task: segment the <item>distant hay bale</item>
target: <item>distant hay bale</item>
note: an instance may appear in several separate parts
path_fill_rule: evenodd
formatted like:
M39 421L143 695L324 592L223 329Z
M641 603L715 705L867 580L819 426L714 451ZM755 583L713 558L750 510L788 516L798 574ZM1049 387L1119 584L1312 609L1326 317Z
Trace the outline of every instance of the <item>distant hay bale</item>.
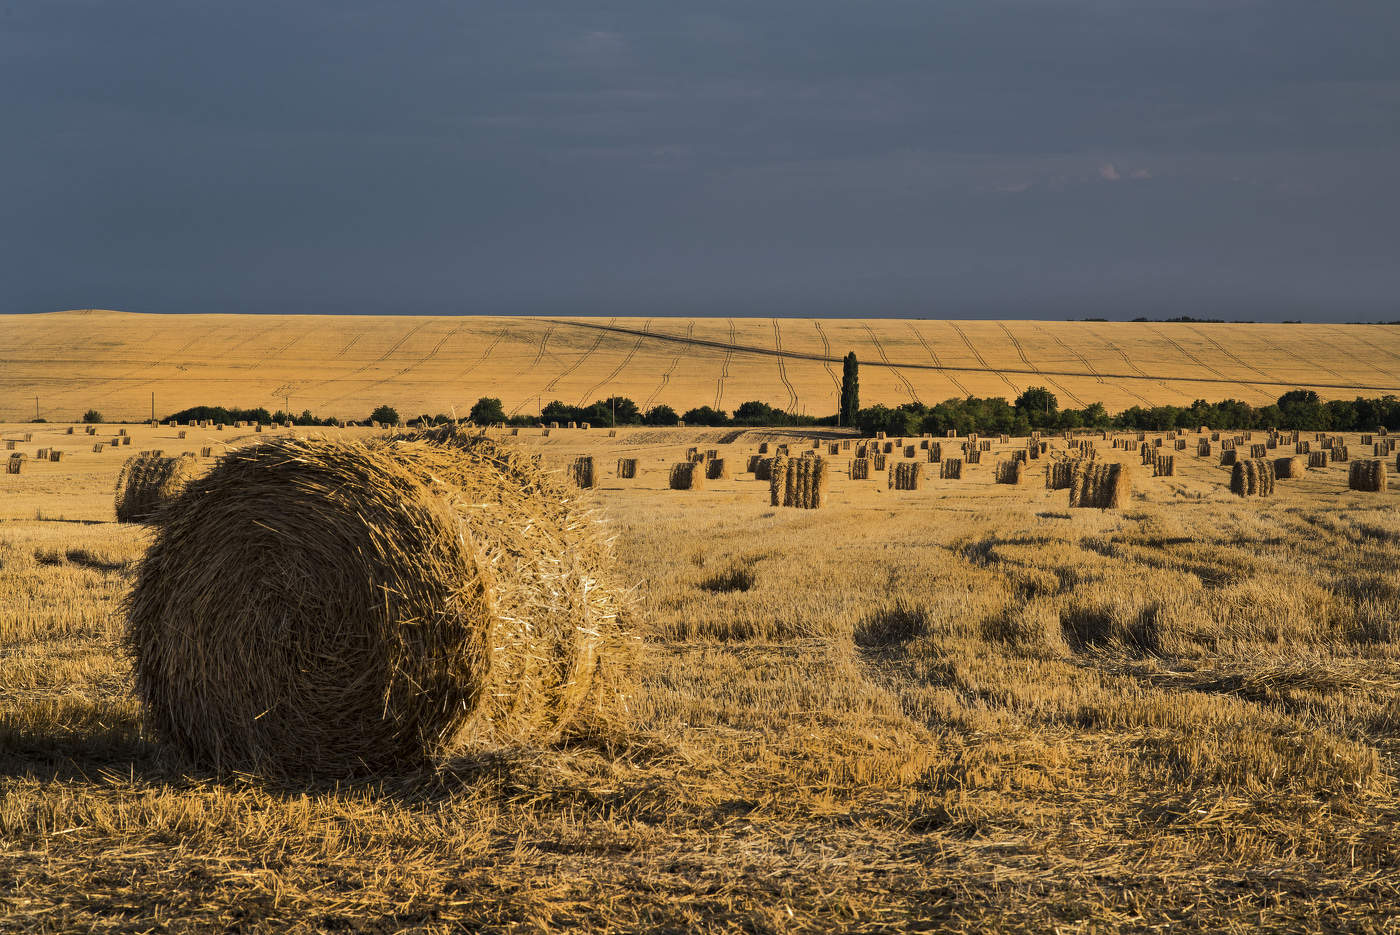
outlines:
M893 442L885 441L881 447L882 453L888 455L893 453L895 449L895 443Z
M1174 442L1174 450L1178 451L1182 451L1186 450L1187 444L1186 440L1183 438L1177 438Z
M831 442L827 447L827 452L829 455L836 456L840 454L842 447L839 442Z
M1266 459L1246 459L1237 461L1233 466L1230 484L1231 492L1241 496L1254 496L1267 497L1274 493L1276 476L1273 462Z
M578 429L578 423L574 421L567 422L567 429Z
M769 453L769 447L770 447L768 442L761 442L758 446L758 453L761 455L765 455Z
M963 460L968 464L980 464L981 458L981 450L977 448L973 448L965 453Z
M1237 464L1237 450L1233 448L1222 448L1220 455L1220 459L1219 463L1223 466L1229 466Z
M692 461L685 461L672 464L669 476L669 489L684 490L699 490L705 488L705 472L702 462Z
M587 430L591 429L591 423L587 422L581 422L578 426L580 430Z
M962 470L962 459L956 458L946 458L940 462L940 478L957 480L961 478Z
M121 444L124 446L130 446L132 441L130 436L121 436Z
M182 440L186 438L187 434L186 430L181 430L177 432L177 438Z
M75 426L68 426L65 431L65 434L70 435L75 434Z
M1307 456L1309 469L1323 469L1327 467L1328 461L1328 453L1320 450L1313 452L1309 452Z
M106 447L105 443L99 442L94 444L92 449L94 453L101 453Z
M916 456L917 448L913 445L906 445L903 449L903 457L908 458L913 458Z
M573 484L580 489L594 489L597 485L597 477L594 459L592 455L583 455L575 458L571 464L568 475Z
M15 452L9 456L6 462L6 469L8 474L21 474L24 462L27 458L23 453Z
M1028 462L1017 460L999 460L996 464L994 470L994 479L996 484L1020 484L1027 473L1023 470Z
M774 449L774 455L790 456L790 449L788 443L778 443Z
M1250 447L1250 455L1251 459L1258 459L1267 457L1268 450L1265 444L1252 444Z
M1297 441L1295 444L1295 454L1311 454L1311 443L1307 441Z
M903 461L890 466L888 473L888 488L896 490L915 490L919 489L924 462L914 461Z
M849 461L849 475L852 480L864 480L870 478L870 460L867 458L857 458Z
M1141 450L1141 463L1146 466L1154 463L1156 456L1156 450L1150 446L1143 446Z
M211 446L205 446L200 449L200 457L205 458L213 457L213 450Z
M1197 457L1209 457L1212 452L1211 443L1203 438L1197 441Z
M197 473L197 462L192 458L168 458L153 454L142 454L127 460L120 471L115 488L115 512L117 521L123 523L142 523L154 520L161 509L181 493Z
M722 458L708 459L705 463L705 475L708 480L716 480L729 479L730 475L727 460Z
M37 450L35 458L39 461L47 461L49 456L49 448L41 448Z
M1387 466L1385 462L1379 459L1359 459L1349 463L1348 483L1349 489L1368 492L1385 492L1388 488Z
M704 454L704 460L708 461L713 460L719 457L719 453L717 449L707 449Z
M758 457L753 469L755 480L762 481L767 480L771 481L773 466L773 458Z
M638 459L634 458L623 458L617 460L616 472L618 479L635 479L638 474Z
M600 714L601 679L623 599L611 581L609 544L589 504L533 458L453 428L369 442L283 439L233 452L162 511L163 524L139 568L127 610L126 640L147 730L197 762L219 769L321 779L420 768L443 755L553 742L572 726Z
M1295 456L1273 459L1275 479L1290 479L1302 476L1305 469L1305 462L1303 456L1293 455Z
M689 447L686 451L686 460L694 462L702 459L702 455L697 447Z
M776 455L766 462L769 470L770 492L770 505L774 507L789 505L788 475L788 467L789 459L783 455Z
M928 444L927 453L927 459L929 463L937 463L942 461L942 442L932 442Z
M1077 508L1117 509L1127 505L1131 492L1131 478L1125 466L1117 463L1096 463L1081 461L1076 464L1069 489L1069 507Z
M1175 472L1175 455L1157 455L1153 461L1154 476L1160 477L1165 476L1174 476Z
M5 440L4 443L5 450L12 451L16 449L17 444L17 440Z
M869 457L872 472L884 472L886 468L887 457L883 454L877 453L872 453Z
M1347 446L1343 444L1335 444L1329 449L1329 455L1332 462L1344 463L1349 461L1349 451Z

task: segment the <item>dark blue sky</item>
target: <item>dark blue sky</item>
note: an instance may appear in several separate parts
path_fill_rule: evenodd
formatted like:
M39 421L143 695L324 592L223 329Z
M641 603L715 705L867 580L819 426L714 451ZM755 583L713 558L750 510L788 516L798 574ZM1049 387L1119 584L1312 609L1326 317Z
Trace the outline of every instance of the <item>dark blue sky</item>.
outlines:
M753 0L580 2L260 2L31 0L0 5L0 312L106 307L138 311L1002 317L1163 316L1335 319L1400 319L1400 3L1306 0Z

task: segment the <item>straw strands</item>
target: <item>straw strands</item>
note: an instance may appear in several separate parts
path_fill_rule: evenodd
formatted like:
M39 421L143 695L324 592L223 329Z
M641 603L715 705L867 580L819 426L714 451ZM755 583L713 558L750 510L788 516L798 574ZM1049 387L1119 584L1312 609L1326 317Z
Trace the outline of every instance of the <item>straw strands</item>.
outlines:
M553 741L574 725L606 714L600 664L612 642L623 597L609 581L610 545L591 507L530 457L453 427L369 442L283 439L231 453L169 505L127 604L127 643L147 729L195 761L220 769L327 778L417 767L443 755Z
M115 514L118 522L129 523L154 521L161 509L178 495L195 475L199 465L194 458L169 458L154 454L144 454L127 460L119 473L115 491Z
M1273 462L1265 459L1244 459L1236 462L1232 470L1230 488L1233 493L1242 496L1270 496L1274 493L1276 476Z

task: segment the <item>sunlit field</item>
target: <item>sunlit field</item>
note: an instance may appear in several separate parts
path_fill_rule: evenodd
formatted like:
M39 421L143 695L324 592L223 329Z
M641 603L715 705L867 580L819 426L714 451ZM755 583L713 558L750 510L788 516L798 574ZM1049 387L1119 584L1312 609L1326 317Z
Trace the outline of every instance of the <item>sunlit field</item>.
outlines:
M863 404L933 403L967 395L1015 398L1029 386L1047 386L1067 409L1102 402L1112 413L1129 407L1237 399L1257 407L1294 388L1314 389L1324 399L1400 394L1400 328L1376 325L709 318L581 319L380 316L146 315L91 311L0 317L0 420L75 419L92 406L111 419L141 420L156 417L198 405L255 407L358 420L385 401L408 415L467 413L479 396L499 397L510 415L531 415L553 400L580 406L619 394L646 408L663 403L680 412L703 405L728 411L752 399L798 415L825 416L837 410L843 356L853 350L860 360Z
M998 439L956 480L938 478L921 444L959 445L964 439L908 439L927 471L915 490L890 490L885 470L852 481L853 435L752 430L522 429L511 438L558 467L591 453L600 477L593 496L616 533L615 553L636 600L628 622L640 643L625 677L627 715L600 736L356 784L300 786L198 771L144 738L121 641L121 603L152 532L113 521L113 486L124 458L139 450L219 452L290 432L361 438L371 430L126 427L133 442L97 452L82 426L9 424L2 434L31 456L20 475L0 475L0 930L7 931L713 931L1394 931L1400 860L1400 490L1351 491L1346 461L1304 470L1265 498L1232 495L1216 441L1209 456L1197 456L1198 433L1144 438L1176 458L1172 475L1155 477L1136 452L1094 435L1099 460L1125 464L1132 490L1122 509L1069 509L1067 490L1045 489L1045 465L1066 453L1057 436L1014 484L995 484L996 465L1027 441ZM744 470L761 443L809 451L815 440L833 475L819 510L770 507L768 484ZM693 447L714 450L731 474L698 490L669 490L667 470ZM619 480L615 460L638 458L639 477ZM1371 456L1372 445L1347 436L1352 459ZM39 447L65 450L61 462L32 460Z

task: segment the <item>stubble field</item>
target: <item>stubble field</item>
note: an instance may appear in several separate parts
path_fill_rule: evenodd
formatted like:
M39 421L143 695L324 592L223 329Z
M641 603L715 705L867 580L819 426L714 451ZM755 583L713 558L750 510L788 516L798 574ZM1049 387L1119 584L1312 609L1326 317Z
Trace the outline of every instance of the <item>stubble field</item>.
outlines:
M560 467L577 454L594 454L623 572L637 587L633 624L641 643L627 681L630 717L607 736L352 787L293 787L192 771L144 740L120 642L119 605L150 532L113 522L111 487L127 450L220 448L259 441L251 431L131 426L132 446L92 452L81 427L7 425L20 449L59 446L68 453L0 480L0 931L747 931L1394 931L1400 887L1400 798L1400 491L1351 492L1342 462L1279 481L1274 498L1237 498L1218 459L1176 450L1176 474L1153 478L1136 455L1099 440L1100 457L1129 465L1134 493L1122 510L1067 509L1067 492L1046 490L1038 461L1020 486L993 483L995 460L1025 440L999 443L959 480L925 479L917 491L889 491L883 474L852 481L841 452L826 506L813 511L769 507L766 485L741 470L758 443L827 444L844 436L680 429L522 431L516 440ZM735 473L698 491L667 490L666 468L693 446L717 449ZM612 470L616 457L638 457L642 476L623 482Z
M863 404L933 403L966 395L1014 397L1029 386L1048 386L1065 408L1101 402L1112 412L1129 407L1237 399L1256 406L1272 403L1289 388L1311 388L1325 399L1400 394L1400 328L1375 325L808 319L574 319L388 316L150 315L92 311L0 316L0 421L75 419L92 406L111 419L139 420L161 415L197 405L264 407L358 420L386 401L406 415L466 413L480 396L500 397L508 413L530 415L552 400L580 406L617 394L646 407L665 403L679 412L703 405L728 410L753 399L799 415L828 415L837 409L841 358L850 350L860 358Z

